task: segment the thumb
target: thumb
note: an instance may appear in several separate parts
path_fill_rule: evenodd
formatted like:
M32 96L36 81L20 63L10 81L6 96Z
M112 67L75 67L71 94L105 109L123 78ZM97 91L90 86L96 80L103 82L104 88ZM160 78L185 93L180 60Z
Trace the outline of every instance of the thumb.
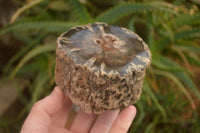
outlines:
M34 104L32 108L30 113L25 121L23 126L21 130L21 133L36 133L34 132L41 133L47 133L48 131L48 127L50 123L51 119L51 118L57 111L61 109L64 103L64 95L62 91L57 87L55 87L53 91L50 95L39 101Z

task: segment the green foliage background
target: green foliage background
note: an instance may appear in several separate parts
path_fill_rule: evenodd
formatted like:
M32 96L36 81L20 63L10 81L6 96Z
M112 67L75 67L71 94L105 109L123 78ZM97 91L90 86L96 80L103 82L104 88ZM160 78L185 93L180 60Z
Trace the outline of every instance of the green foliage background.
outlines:
M196 74L192 69L200 66L200 9L200 2L193 0L188 1L184 0L93 0L30 0L21 4L23 5L12 16L11 23L5 26L0 29L0 37L8 34L20 41L23 45L17 53L4 67L3 74L4 78L3 83L8 79L16 77L23 77L29 79L30 83L28 87L28 91L30 98L25 97L21 92L18 97L24 105L24 109L16 114L16 118L1 118L0 123L6 132L18 131L33 103L45 96L50 92L55 85L54 80L55 58L56 39L62 33L74 26L95 22L104 22L125 27L139 34L145 40L152 52L152 64L144 81L143 92L140 101L136 102L137 111L137 116L128 132L151 133L162 133L166 132L171 133L186 133L190 132L195 133L200 133L200 127L199 125L200 121L200 89L195 83ZM12 45L18 45L13 43Z

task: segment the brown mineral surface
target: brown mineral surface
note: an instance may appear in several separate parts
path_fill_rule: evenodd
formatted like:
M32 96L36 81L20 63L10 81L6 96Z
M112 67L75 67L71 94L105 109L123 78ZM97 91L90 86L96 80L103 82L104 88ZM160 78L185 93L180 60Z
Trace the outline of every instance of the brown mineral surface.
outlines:
M102 23L94 23L86 25L74 27L59 37L57 41L57 45L56 54L57 54L55 75L56 83L71 100L75 105L79 106L87 113L93 113L98 114L108 110L112 110L121 109L136 102L140 97L143 80L146 70L150 64L151 60L151 53L146 43L135 33L127 29Z

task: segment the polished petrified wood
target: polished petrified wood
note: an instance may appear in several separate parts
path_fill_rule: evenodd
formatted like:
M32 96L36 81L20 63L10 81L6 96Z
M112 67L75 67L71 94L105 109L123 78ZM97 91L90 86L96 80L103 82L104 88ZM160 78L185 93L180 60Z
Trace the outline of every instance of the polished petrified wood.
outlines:
M151 54L145 42L135 33L127 29L102 23L95 23L86 25L74 27L59 37L57 41L57 45L56 54L57 54L55 75L56 83L71 100L74 104L79 106L87 113L93 113L98 114L108 110L112 110L121 109L131 104L133 104L140 98L141 90L146 69L150 64L151 60Z

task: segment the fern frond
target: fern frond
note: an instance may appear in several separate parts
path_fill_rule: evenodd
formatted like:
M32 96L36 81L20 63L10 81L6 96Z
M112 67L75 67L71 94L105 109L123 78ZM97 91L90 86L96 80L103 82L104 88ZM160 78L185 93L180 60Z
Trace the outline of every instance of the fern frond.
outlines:
M0 29L0 35L2 35L12 31L19 30L31 30L29 29L36 30L40 30L40 29L44 31L54 32L58 33L60 32L64 32L70 28L75 26L79 24L78 23L70 22L49 22L43 21L39 21L37 22L25 22L19 23L21 22L14 23L10 25L4 27Z
M173 10L162 7L160 7L148 4L138 4L130 3L127 3L120 5L113 8L99 15L95 20L101 22L113 23L113 22L118 20L126 16L136 12L144 12L149 11L147 12L156 11L164 11L169 12L175 14L175 12L173 12Z
M44 44L46 45L41 45L36 47L26 54L18 64L13 71L10 77L11 78L13 78L20 68L28 61L34 57L38 55L46 52L53 51L56 49L56 45L54 44Z
M164 109L160 104L158 101L158 100L154 94L151 90L151 89L147 81L145 80L144 79L143 90L146 91L151 98L154 102L159 111L161 112L164 118L168 117L167 116L166 113Z
M13 23L21 13L34 6L42 2L43 1L45 0L34 0L29 3L18 9L13 15L10 22Z
M172 24L173 22L177 27L181 27L185 25L200 24L200 15L198 12L197 14L191 15L182 15L178 17L174 20L173 20Z
M79 22L87 23L92 21L92 17L91 19L90 15L84 6L77 0L70 0L70 2L74 10L74 11L78 17L78 19L81 21Z
M165 71L158 70L154 70L154 72L158 75L160 75L166 77L172 81L177 85L179 90L187 97L190 103L192 108L195 109L196 108L194 100L193 101L192 97L185 87L183 85L175 75L169 72Z

